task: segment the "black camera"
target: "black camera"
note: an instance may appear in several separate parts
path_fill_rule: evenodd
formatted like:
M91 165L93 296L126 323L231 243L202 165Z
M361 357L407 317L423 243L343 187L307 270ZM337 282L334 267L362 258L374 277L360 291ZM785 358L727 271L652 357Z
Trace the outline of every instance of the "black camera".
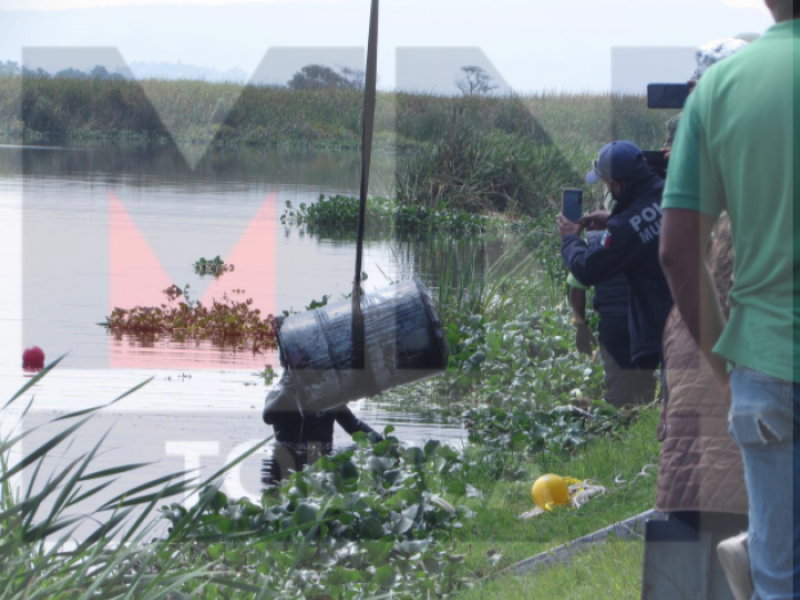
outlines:
M682 109L691 91L689 83L677 84L653 83L648 85L647 92L648 109ZM643 151L649 167L662 171L665 175L668 163L664 151Z
M666 171L668 163L665 151L661 150L657 151L642 151L649 167L659 170Z
M648 101L648 108L655 109L683 109L691 90L689 83L677 84L671 84L656 83L648 85L647 93Z

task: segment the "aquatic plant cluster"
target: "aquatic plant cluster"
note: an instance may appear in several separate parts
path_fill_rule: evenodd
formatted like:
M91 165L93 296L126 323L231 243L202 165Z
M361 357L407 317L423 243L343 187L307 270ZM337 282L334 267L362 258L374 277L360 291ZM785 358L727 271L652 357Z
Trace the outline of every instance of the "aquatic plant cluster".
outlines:
M278 488L267 490L258 505L246 500L231 500L219 491L191 533L210 560L220 559L226 568L237 573L238 588L255 594L264 589L281 590L281 598L364 598L391 593L394 598L449 597L467 575L463 565L464 557L452 551L451 536L472 513L465 506L454 506L442 497L448 492L446 484L463 465L459 452L431 441L423 448L404 448L387 427L384 441L371 446L365 434L356 434L357 447L332 457L322 457L315 465L293 475ZM186 509L176 504L164 510L165 517L176 524L185 518ZM213 585L205 588L202 597L213 597ZM238 538L232 544L224 541L225 536Z
M11 465L9 456L33 430L0 436L0 582L6 598L73 598L76 591L108 599L131 597L263 598L348 600L389 596L403 599L460 597L475 581L473 576L489 573L505 562L501 545L526 531L528 536L562 539L569 514L560 514L535 525L522 526L514 514L503 516L509 503L517 510L526 509L534 469L555 469L584 477L584 469L605 480L619 469L625 476L638 471L657 449L654 441L641 449L634 445L617 463L607 460L570 467L558 463L562 447L585 447L587 441L625 430L612 412L595 410L592 415L572 405L541 413L493 407L473 410L465 416L475 435L463 452L433 441L422 447L404 447L387 427L384 441L373 444L363 432L354 437L357 446L333 457L325 457L277 486L267 487L258 501L228 498L216 484L232 468L255 455L267 440L249 450L231 464L199 482L180 472L142 482L103 502L95 500L108 485L148 466L134 463L105 469L95 465L105 439L99 439L90 452L57 467L50 477L15 493L13 478L30 467L37 475L50 454L61 450L100 411L138 391L147 381L106 405L55 416L48 425L58 427L52 438ZM651 498L652 486L623 486L603 510L613 513L635 509ZM15 404L56 365L57 361L27 383L3 408ZM191 492L198 501L190 508L169 502L168 498ZM154 533L157 522L150 519L159 510L171 525L167 533ZM601 513L584 513L585 524L578 532L604 523ZM73 544L75 527L89 527L87 535ZM650 425L639 434L651 439ZM587 456L609 451L588 449ZM532 451L543 464L537 468Z
M366 229L369 235L390 234L394 232L413 233L481 233L493 225L492 219L483 215L469 214L462 211L446 210L436 210L421 206L413 206L403 205L384 197L373 197L368 199ZM316 203L308 204L302 203L296 207L290 201L286 201L286 207L280 219L283 225L303 227L308 233L317 234L349 232L354 236L357 229L359 213L359 198L337 195L328 197L321 195Z
M567 314L559 309L544 309L535 316L523 311L513 320L489 320L477 314L445 322L445 330L451 354L447 372L440 378L385 393L382 400L393 405L409 407L445 419L461 419L474 435L469 441L489 451L514 449L534 454L542 452L575 452L590 439L617 432L628 424L630 419L603 401L604 387L602 366L576 351L571 340L572 327Z
M204 306L200 301L192 302L181 301L185 291L174 285L164 291L168 301L157 307L135 307L128 309L116 307L101 325L117 335L132 334L149 336L170 335L174 339L180 341L188 337L212 340L216 344L233 346L243 348L248 347L255 351L276 346L276 318L272 315L262 316L260 309L252 309L253 300L237 301L225 296L219 301L214 299L210 307Z
M489 449L512 449L516 451L536 453L545 452L577 451L592 439L619 432L630 423L631 414L622 414L609 405L594 406L587 410L571 405L562 405L549 410L531 411L522 406L517 406L506 409L496 406L485 406L465 411L462 416L470 433L470 442L484 445Z
M228 272L233 272L235 269L235 265L231 264L226 264L218 254L214 259L207 259L203 257L197 260L193 265L195 273L200 276L211 275L219 277Z
M513 397L518 405L522 399L533 410L577 400L601 400L603 391L602 368L577 352L573 346L568 315L558 310L547 309L535 316L523 311L515 319L504 322L484 320L480 315L474 315L461 322L451 322L446 325L448 344L453 350L451 368L441 384L448 386L450 398L467 397L477 391L495 404L505 404ZM498 399L498 394L508 400Z

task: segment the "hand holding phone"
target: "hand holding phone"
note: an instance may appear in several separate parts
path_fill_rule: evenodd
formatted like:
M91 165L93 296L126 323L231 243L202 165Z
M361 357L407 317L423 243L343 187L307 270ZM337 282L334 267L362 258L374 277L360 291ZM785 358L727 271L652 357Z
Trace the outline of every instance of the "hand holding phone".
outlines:
M600 211L596 211L586 216L581 218L580 223L587 231L603 231L607 228L608 220L611 214L607 211L601 210Z

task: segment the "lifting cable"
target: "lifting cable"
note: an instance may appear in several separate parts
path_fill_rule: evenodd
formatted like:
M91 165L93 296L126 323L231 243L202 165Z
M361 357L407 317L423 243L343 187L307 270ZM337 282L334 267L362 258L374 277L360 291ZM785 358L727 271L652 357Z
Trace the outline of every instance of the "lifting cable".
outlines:
M354 369L365 369L365 326L361 303L362 289L361 291L363 247L370 168L376 101L378 34L379 17L378 19L379 0L372 0L371 9L364 91L364 100L362 120L362 139L361 150L362 156L360 190L360 198L355 270L352 298L352 323L354 362Z

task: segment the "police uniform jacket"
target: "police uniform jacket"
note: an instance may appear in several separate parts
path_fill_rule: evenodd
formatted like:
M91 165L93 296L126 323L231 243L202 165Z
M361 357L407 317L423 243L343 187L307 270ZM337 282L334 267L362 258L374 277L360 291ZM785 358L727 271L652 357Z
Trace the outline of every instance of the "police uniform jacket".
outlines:
M663 178L644 168L638 176L629 181L622 196L610 216L607 227L600 244L589 247L581 237L574 235L566 236L562 243L562 256L567 266L577 279L585 285L590 286L611 280L622 272L629 283L629 311L628 316L631 339L631 356L633 363L642 368L654 368L662 359L662 333L673 302L667 282L661 268L658 255L662 213L660 207L664 186Z

